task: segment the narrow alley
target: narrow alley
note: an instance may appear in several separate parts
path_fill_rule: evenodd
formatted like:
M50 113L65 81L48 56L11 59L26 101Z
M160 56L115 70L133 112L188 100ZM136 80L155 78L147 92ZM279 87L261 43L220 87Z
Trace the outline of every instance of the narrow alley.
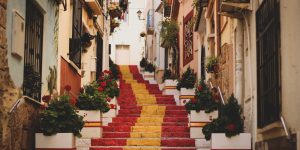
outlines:
M299 95L300 83L299 76L300 68L299 57L300 37L299 0L0 0L0 150L300 150L300 134Z

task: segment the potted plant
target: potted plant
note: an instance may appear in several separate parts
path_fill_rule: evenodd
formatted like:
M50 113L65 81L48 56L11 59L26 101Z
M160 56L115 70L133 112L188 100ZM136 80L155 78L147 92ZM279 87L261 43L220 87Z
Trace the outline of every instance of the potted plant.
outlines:
M81 132L84 139L85 138L90 138L101 137L101 124L102 122L101 113L105 113L109 111L110 110L109 105L107 101L107 95L104 93L97 90L98 86L97 82L93 82L87 85L86 85L82 88L75 104L76 107L79 108L78 113L79 115L84 116L85 125ZM89 123L98 124L96 125L90 126Z
M213 99L212 93L208 87L204 82L203 80L200 80L198 85L195 91L195 99L193 99L185 104L185 106L190 115L191 130L190 135L191 138L204 138L204 136L202 133L202 128L205 123L211 122L213 118L214 119L218 117L218 111L216 111L218 107L218 103ZM200 122L203 124L198 124L196 123Z
M145 66L145 71L143 75L145 81L146 80L153 81L154 79L154 77L155 65L150 62Z
M144 57L143 57L140 62L140 71L143 72L148 63L147 59Z
M117 64L116 64L112 61L110 57L109 58L109 70L113 73L111 75L113 79L115 79L117 82L118 84L120 77L120 70Z
M122 12L122 11L118 5L119 4L114 3L110 3L110 6L108 7L108 11L111 18L113 19L117 17L117 18L121 18Z
M211 139L212 150L213 149L218 149L221 147L224 149L251 149L251 135L248 133L243 133L244 131L244 120L242 116L242 109L235 97L231 95L226 104L221 106L219 110L219 114L218 118L213 120L212 122L207 124L204 126L202 131L205 136L206 141Z
M207 61L206 63L206 67L205 65L207 73L217 73L219 69L218 63L218 59L217 58L212 56L213 57L209 57L205 60Z
M178 81L178 82L176 89L180 91L180 98L179 96L180 101L180 105L183 106L189 101L189 100L194 98L195 92L194 86L196 81L196 73L194 73L194 70L189 67L188 67L186 71L182 74L182 76Z
M117 102L116 98L119 96L120 92L120 90L117 83L115 79L113 79L112 72L108 70L104 70L101 74L97 81L97 82L99 86L97 89L99 92L102 92L106 94L107 95L107 99L109 103L110 109L107 113L103 114L103 117L106 117L111 118L116 116L117 114Z
M40 126L39 131L41 132L35 134L35 145L36 149L70 149L75 148L75 136L82 137L80 132L83 127L84 123L83 121L83 117L77 114L75 107L70 104L70 95L66 94L59 96L55 97L49 95L43 96L43 100L45 104L42 108L43 109L41 113L39 122Z
M176 85L177 87L178 81L176 80L177 78L177 76L173 73L172 72L170 69L166 69L164 72L162 79L163 79L164 83L163 93L167 95L173 95L177 94Z

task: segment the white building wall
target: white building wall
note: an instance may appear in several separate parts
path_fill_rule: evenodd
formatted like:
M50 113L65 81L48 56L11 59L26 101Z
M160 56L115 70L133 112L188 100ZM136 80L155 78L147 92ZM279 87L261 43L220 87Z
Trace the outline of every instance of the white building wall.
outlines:
M110 56L111 56L112 60L119 59L126 59L127 56L116 58L116 46L119 45L129 45L130 49L130 63L127 65L138 65L145 51L145 38L140 37L140 33L145 30L146 23L145 21L147 20L139 20L138 16L137 15L137 11L141 9L142 13L141 19L146 19L146 12L142 11L145 9L145 1L143 0L130 0L129 2L127 19L121 21L120 27L115 29L115 32L111 34L110 40L111 48L112 52Z

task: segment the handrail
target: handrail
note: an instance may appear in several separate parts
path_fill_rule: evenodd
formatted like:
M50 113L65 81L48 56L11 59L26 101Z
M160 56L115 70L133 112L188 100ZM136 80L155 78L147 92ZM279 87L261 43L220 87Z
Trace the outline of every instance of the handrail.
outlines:
M291 136L290 132L287 127L285 120L283 116L281 116L280 119L285 132L287 139L290 140L292 139Z
M218 91L218 92L221 98L223 106L224 104L225 106L225 103L221 90L219 86L217 87ZM213 88L215 87L213 86L211 81L209 81L209 83L212 89Z
M24 100L28 100L35 103L39 105L43 105L43 104L36 100L30 97L25 95L26 96L23 96L16 101L10 109L8 113L10 114L22 103L23 103Z

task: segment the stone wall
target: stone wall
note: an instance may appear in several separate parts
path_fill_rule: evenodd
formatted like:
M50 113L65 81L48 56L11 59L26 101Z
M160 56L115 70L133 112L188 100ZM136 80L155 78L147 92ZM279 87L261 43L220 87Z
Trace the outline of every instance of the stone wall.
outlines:
M37 114L38 110L34 104L26 102L21 105L10 114L8 113L11 107L17 100L20 94L20 89L17 89L14 84L9 73L9 70L7 56L8 52L7 51L6 25L7 20L6 16L7 4L7 0L0 0L0 144L1 150L16 150L27 149L29 150L34 149L34 125L36 125L35 121L38 113Z

